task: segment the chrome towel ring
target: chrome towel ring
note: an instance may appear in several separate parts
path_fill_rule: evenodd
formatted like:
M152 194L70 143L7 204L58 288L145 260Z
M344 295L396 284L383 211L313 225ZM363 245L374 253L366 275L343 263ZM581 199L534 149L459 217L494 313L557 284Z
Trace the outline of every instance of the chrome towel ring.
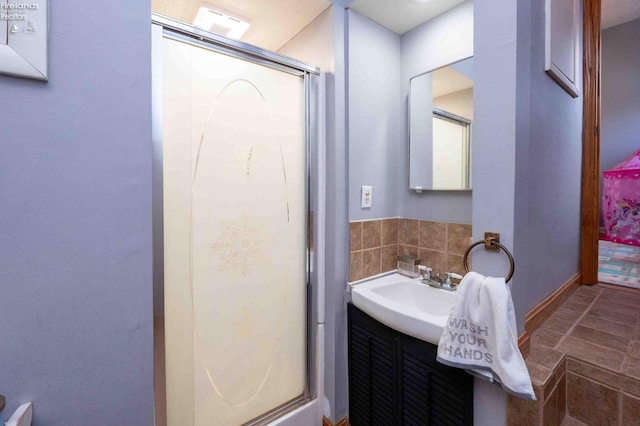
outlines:
M496 251L500 249L508 256L510 264L510 270L508 274L505 279L505 282L509 282L513 275L515 268L515 264L514 259L512 255L506 247L499 242L500 237L499 233L495 233L485 232L485 239L472 243L466 250L464 254L463 261L464 268L467 273L471 270L468 265L468 257L472 249L477 246L481 244L485 244L485 249L490 250Z

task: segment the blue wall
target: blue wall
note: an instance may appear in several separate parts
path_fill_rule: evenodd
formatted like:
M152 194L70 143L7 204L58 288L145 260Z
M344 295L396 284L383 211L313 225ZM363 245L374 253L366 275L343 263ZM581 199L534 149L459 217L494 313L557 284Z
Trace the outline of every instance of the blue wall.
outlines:
M606 29L602 33L601 119L601 171L607 170L616 165L640 147L640 18L630 22Z
M514 251L518 264L513 293L520 332L524 326L523 315L580 271L581 176L582 172L582 120L583 96L573 98L544 72L545 48L544 4L536 1L525 1L518 4L518 40L516 165ZM578 80L576 85L582 93L582 45L581 40L578 47Z
M400 108L400 85L401 55L400 36L352 10L349 10L348 57L348 118L349 140L349 220L358 220L398 216L398 196L401 185L408 186L408 180L404 179L400 180L400 165L406 155L404 140L405 135L400 131L403 124ZM373 185L372 208L361 209L361 185Z
M0 140L2 147L0 164L0 392L8 397L7 415L23 402L34 401L35 425L153 425L151 225L150 1L115 0L82 3L50 1L49 84L0 75Z
M474 5L472 1L466 1L404 34L401 38L402 58L402 70L400 90L402 118L400 150L402 154L397 165L400 171L399 198L399 216L434 221L472 224L472 191L425 191L418 193L409 189L409 161L408 156L409 146L408 111L409 83L412 77L474 55L473 22Z
M473 3L468 1L400 36L354 11L349 9L348 71L349 87L349 220L372 219L397 216L457 223L471 223L471 192L439 191L428 191L418 194L409 189L408 138L408 98L410 77L473 55ZM373 204L371 209L361 209L361 185L373 185Z

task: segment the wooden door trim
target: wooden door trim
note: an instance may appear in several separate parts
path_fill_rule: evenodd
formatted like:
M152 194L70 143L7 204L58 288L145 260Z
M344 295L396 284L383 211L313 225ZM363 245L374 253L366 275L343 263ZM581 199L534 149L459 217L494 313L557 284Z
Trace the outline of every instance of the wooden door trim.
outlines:
M601 18L601 0L584 0L583 75L583 144L582 167L582 190L581 199L582 203L581 242L581 262L582 284L592 285L597 283L598 262L598 240L600 209L600 104Z

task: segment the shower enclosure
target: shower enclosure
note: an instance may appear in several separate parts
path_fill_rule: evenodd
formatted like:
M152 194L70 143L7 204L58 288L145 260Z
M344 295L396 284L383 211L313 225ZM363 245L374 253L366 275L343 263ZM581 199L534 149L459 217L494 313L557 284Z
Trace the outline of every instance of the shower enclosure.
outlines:
M315 312L318 257L313 248L316 173L311 161L316 152L317 68L162 17L154 16L155 203L155 295L156 315L164 320L155 336L165 342L157 345L156 391L157 417L166 416L167 425L221 425L264 424L314 399L316 388L314 381L316 323Z

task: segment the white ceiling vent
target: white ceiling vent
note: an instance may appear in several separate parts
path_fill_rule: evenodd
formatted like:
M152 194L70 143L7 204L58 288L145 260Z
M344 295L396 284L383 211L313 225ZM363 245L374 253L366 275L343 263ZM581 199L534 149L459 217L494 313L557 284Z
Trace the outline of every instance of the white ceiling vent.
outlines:
M218 9L214 9L204 6L200 7L193 23L194 25L207 31L213 32L234 39L240 39L250 26L248 20L232 15L225 11Z

